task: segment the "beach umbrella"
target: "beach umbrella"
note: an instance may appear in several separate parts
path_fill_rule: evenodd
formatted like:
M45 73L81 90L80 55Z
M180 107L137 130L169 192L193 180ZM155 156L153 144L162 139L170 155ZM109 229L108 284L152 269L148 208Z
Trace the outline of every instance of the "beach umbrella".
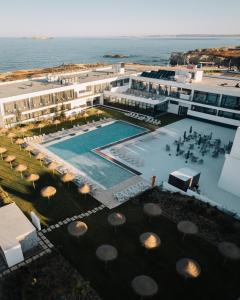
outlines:
M62 175L61 180L63 183L68 183L69 186L69 182L73 181L75 177L76 176L72 173L64 173L66 174Z
M183 258L179 260L178 260L176 264L176 271L182 276L186 279L191 278L193 279L199 277L199 276L201 272L201 268L200 266L195 260L187 258Z
M176 149L177 153L180 151L180 144L178 142L177 147L177 151Z
M88 184L84 184L83 186L78 189L79 193L83 194L84 196L85 194L85 199L86 201L87 194L91 193L90 192L90 186Z
M83 116L85 119L86 122L86 119L88 116L89 115L85 112L83 115Z
M72 125L72 123L75 119L76 118L72 116L68 119L71 123Z
M78 221L74 221L69 224L67 229L68 229L69 234L78 238L81 236L82 236L87 232L88 228L88 227L84 222Z
M27 166L23 164L18 164L20 165L16 165L18 166L14 169L21 174L21 178L23 178L23 177L22 173L27 170Z
M183 232L183 237L184 239L185 235L190 234L188 235L193 235L198 233L198 229L197 224L196 226L193 222L189 221L187 221L183 220L185 221L181 221L177 224L177 228L182 234Z
M39 132L41 133L42 129L45 125L43 123L39 123L37 127L39 128Z
M99 115L103 113L101 110L97 110L97 114L99 118Z
M183 136L185 141L186 137L186 131L184 131L184 135Z
M108 223L115 228L116 231L116 227L117 227L121 226L126 223L126 218L123 214L116 212L112 213L108 216Z
M57 119L53 121L53 124L56 125L56 130L57 128L57 127L61 122L61 121Z
M11 143L13 144L13 138L17 137L16 136L16 134L12 132L8 134L7 137L11 139Z
M28 145L23 149L29 152L29 156L31 157L31 152L33 149L33 147L29 145Z
M20 151L21 149L21 145L25 143L23 139L19 138L18 138L15 143L18 145L19 145Z
M56 188L52 186L48 186L43 188L42 187L40 194L41 192L42 197L47 198L48 198L48 200L56 194Z
M118 255L118 252L116 248L111 245L107 244L105 244L100 246L99 246L96 251L96 255L98 259L105 262L105 263L107 267L107 263L116 259Z
M146 215L149 216L150 220L153 217L158 217L162 214L162 210L160 206L158 204L152 203L147 203L145 204L144 205L143 210Z
M24 134L27 130L27 128L23 127L22 126L19 130L20 133L22 133L22 138L24 138Z
M7 128L0 128L0 134L4 134L9 130Z
M16 161L16 157L12 155L8 155L5 159L5 161L9 163L12 170L12 163L15 159Z
M239 260L240 258L240 248L234 243L225 241L218 244L218 249L221 254L227 259L235 260Z
M150 232L146 232L146 233L141 234L139 238L140 242L142 245L142 246L148 250L154 249L159 247L161 243L161 241L158 235L154 233Z
M3 161L3 154L7 152L7 149L4 147L0 147L0 154Z
M27 181L32 182L33 187L35 190L35 181L38 181L40 177L38 174L33 174L35 173L31 174L28 176L26 178Z
M48 164L48 169L52 171L54 175L54 173L55 169L60 165L55 162L52 162Z
M141 298L146 297L151 297L157 294L158 290L158 286L155 280L148 276L144 275L139 275L132 280L131 285L135 293L141 297Z
M38 161L39 159L41 166L42 164L42 160L44 159L45 155L43 153L39 152L35 157Z
M191 134L193 129L191 125L189 131L190 135Z

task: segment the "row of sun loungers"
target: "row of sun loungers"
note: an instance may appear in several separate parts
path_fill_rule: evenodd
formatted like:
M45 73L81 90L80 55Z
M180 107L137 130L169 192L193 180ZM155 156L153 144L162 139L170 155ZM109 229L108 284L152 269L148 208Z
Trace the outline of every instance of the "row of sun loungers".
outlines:
M129 187L122 191L115 193L114 196L119 202L123 202L126 201L131 198L149 189L150 187L150 185L143 181L141 181L134 185Z
M137 119L141 121L143 121L147 123L150 123L154 125L160 125L161 123L161 121L150 116L139 115L141 114L130 112L132 113L126 113L125 115L129 117Z
M144 164L144 160L139 156L133 154L126 150L127 149L121 148L114 148L110 149L111 154L112 154L117 157L137 167L142 167Z

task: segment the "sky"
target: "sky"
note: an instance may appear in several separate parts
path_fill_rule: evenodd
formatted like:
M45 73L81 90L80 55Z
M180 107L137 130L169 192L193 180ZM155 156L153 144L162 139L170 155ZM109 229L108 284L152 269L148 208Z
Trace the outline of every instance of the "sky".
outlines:
M28 36L91 36L95 37L102 36L117 36L164 35L187 34L240 34L240 0L173 0L169 1L157 0L22 0L0 0L0 37L17 36L17 37Z

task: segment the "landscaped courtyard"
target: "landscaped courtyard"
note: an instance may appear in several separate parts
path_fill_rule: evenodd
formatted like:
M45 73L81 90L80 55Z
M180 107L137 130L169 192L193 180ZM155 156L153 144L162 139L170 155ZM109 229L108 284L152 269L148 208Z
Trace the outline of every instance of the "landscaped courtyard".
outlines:
M152 277L158 285L158 293L151 299L202 299L206 300L221 299L235 299L240 295L239 278L240 261L226 261L220 254L216 246L218 242L227 237L232 241L239 243L239 222L235 222L231 217L225 219L224 214L212 209L201 202L185 197L157 191L147 192L140 197L128 202L114 210L103 210L81 220L87 224L88 230L83 237L74 237L69 234L67 225L46 234L48 238L52 241L56 248L87 279L98 292L103 299L139 299L130 285L134 277L143 274ZM176 262L182 258L188 258L196 260L202 269L199 277L185 280L176 272ZM110 244L118 250L118 257L107 265L96 257L96 249L102 244ZM199 235L184 237L177 229L177 221L185 219L195 221L199 229ZM147 250L140 243L140 235L145 232L151 232L157 234L162 242L157 249ZM150 219L143 211L144 203L153 202L159 204L163 211L163 215ZM126 223L115 230L108 222L108 215L114 211L123 214L126 218Z

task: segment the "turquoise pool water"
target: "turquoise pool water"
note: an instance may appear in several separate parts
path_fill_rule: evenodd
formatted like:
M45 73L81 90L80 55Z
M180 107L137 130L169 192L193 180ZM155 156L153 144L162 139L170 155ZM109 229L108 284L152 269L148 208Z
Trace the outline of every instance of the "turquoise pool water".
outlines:
M86 173L91 178L105 187L109 188L135 175L121 167L107 160L90 151L93 149L101 147L111 143L137 135L146 131L144 128L138 127L122 121L117 121L111 124L86 133L81 135L75 136L66 140L54 143L46 147L47 149L55 154L78 169Z

